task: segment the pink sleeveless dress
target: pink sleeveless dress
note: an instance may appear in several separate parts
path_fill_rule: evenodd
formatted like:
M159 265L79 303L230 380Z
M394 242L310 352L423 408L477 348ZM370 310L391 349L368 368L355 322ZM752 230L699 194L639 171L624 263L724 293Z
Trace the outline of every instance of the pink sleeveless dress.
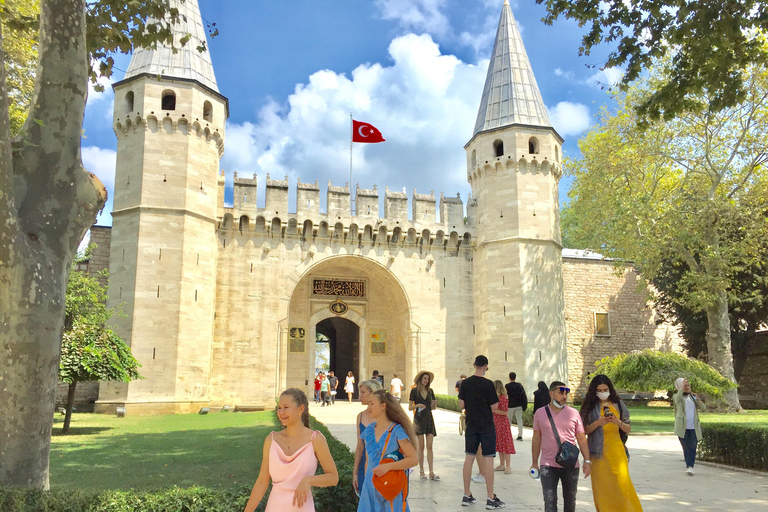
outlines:
M269 471L272 482L272 489L264 512L281 512L292 511L315 512L313 498L310 493L302 508L293 505L294 494L297 487L304 477L315 475L318 462L313 449L313 442L318 432L316 431L312 434L311 441L300 448L292 456L287 456L274 438L273 434L269 457Z

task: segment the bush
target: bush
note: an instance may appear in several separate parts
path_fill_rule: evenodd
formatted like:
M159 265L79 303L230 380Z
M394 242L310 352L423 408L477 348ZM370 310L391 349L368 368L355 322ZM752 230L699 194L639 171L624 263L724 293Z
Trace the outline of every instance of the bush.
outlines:
M461 412L458 403L458 397L449 395L436 394L436 398L438 403L438 407L444 409L456 412ZM533 424L533 404L529 402L527 410L523 412L523 422L524 426L532 428Z
M156 491L112 491L94 492L63 490L48 491L28 490L0 490L0 511L5 512L242 512L250 494L251 486L238 486L225 489L214 489L203 487L173 488ZM354 512L357 507L357 500L352 485L352 473L354 462L354 455L345 445L332 436L326 427L311 417L310 427L322 432L326 438L339 474L338 486L313 490L315 506L318 512ZM268 497L268 493L257 510L264 511Z
M768 471L768 429L759 427L736 424L703 424L702 429L702 438L698 445L698 457L702 460L763 471Z

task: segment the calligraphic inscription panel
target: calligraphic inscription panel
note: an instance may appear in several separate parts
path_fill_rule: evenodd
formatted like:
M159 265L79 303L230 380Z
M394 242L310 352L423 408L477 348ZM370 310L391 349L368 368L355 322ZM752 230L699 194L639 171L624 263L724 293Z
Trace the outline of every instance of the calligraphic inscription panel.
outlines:
M305 338L305 329L302 327L291 327L289 330L289 352L294 353L304 353L306 349Z
M313 279L313 295L335 296L356 297L365 297L365 281L337 280Z

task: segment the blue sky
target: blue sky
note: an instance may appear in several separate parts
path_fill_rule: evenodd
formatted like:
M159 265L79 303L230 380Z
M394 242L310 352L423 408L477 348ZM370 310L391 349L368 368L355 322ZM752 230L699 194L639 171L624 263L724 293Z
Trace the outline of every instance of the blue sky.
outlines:
M349 113L380 128L387 142L376 144L354 144L354 181L362 187L412 192L469 196L463 146L471 137L503 0L199 0L203 18L217 26L220 34L208 43L220 92L230 99L230 112L221 167L226 171L229 187L234 170L244 177L256 173L259 178L259 205L263 200L266 172L276 179L288 175L292 190L298 177L304 182L320 181L322 198L328 181L343 186L349 179ZM608 50L604 48L588 57L577 56L582 32L574 22L562 20L549 27L540 22L546 11L532 0L514 0L510 2L553 126L565 138L564 155L575 155L579 136L593 123L600 106L610 101L606 87L621 76L616 70L600 71ZM90 94L86 112L83 151L84 164L104 181L111 193L113 185L116 141L112 128L113 95L109 86L107 92ZM129 56L118 56L113 80L121 80L129 61ZM111 200L97 223L110 226ZM561 202L566 198L568 179L560 181Z

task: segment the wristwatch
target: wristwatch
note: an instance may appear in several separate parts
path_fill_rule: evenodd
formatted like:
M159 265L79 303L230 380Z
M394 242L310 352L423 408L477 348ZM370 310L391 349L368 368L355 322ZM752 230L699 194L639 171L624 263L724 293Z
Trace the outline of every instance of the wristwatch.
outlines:
M582 462L586 464L587 463L591 464L591 461L586 459Z

